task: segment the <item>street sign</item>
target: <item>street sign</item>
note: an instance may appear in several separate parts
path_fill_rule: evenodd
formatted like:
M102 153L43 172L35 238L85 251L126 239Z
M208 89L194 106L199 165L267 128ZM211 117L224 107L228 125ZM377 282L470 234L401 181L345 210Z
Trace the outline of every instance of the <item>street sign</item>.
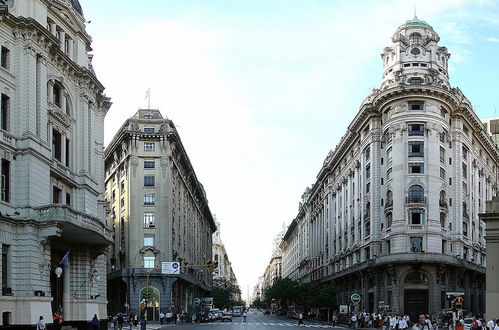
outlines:
M178 262L162 262L162 274L174 275L175 274L180 274L180 263Z
M353 304L357 304L360 303L361 299L361 296L358 294L355 293L351 295L351 301Z
M194 298L193 300L193 304L197 306L198 305L200 305L201 301L202 300L198 298Z

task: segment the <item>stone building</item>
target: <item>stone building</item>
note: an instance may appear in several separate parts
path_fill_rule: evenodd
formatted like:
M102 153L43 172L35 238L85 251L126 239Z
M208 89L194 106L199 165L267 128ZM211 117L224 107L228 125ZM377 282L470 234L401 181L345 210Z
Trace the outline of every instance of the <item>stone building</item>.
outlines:
M214 269L213 274L213 280L221 279L226 281L239 288L240 288L238 283L230 261L224 244L221 239L220 232L220 223L216 220L217 229L213 235L212 241L213 253L212 251L214 261L218 262L218 267ZM233 301L241 301L241 296L240 292L232 296Z
M114 245L110 255L108 288L110 293L109 299L111 312L127 312L139 315L145 307L143 296L148 278L152 297L147 306L147 318L157 320L160 311L170 310L190 312L194 298L208 297L211 291L212 274L207 272L205 266L207 261L212 260L212 235L216 228L203 187L197 178L172 120L163 118L159 110L141 109L123 124L105 150L106 190L106 199L110 204L109 220L114 229ZM178 275L161 275L161 262L179 261L182 269Z
M313 186L305 192L299 211L284 239L283 260L292 264L282 265L286 275L295 277L303 281L336 282L338 304L350 304L350 297L354 292L362 295L359 308L370 312L384 310L413 315L420 312L431 313L449 307L449 292L463 294L464 310L483 313L485 296L485 225L477 215L485 210L485 202L497 195L499 153L469 101L458 88L450 86L448 75L448 62L450 54L446 48L438 44L440 38L430 25L415 17L399 27L392 36L393 45L385 48L381 56L384 69L380 88L374 90L362 103L359 110L335 149L328 154Z
M1 272L2 292L0 299L0 311L3 325L11 324L21 328L34 324L42 314L47 322L52 322L52 312L61 311L66 324L86 323L94 314L106 318L106 248L112 241L112 230L105 225L103 142L104 118L111 104L109 99L103 93L104 87L97 79L91 65L91 37L87 34L82 10L77 0L31 0L15 1L0 1L0 36L1 56L0 79L1 107L0 147L1 167L0 242L2 246Z

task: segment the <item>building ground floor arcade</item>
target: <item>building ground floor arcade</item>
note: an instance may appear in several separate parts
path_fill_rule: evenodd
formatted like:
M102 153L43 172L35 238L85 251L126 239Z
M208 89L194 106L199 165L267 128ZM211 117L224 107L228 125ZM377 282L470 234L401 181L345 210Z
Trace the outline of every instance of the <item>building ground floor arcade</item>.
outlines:
M182 273L179 275L162 275L159 270L150 272L152 270L141 268L134 269L123 269L109 274L108 289L108 298L109 302L108 309L109 314L113 315L120 313L133 314L139 316L144 316L150 321L158 321L160 312L171 312L191 314L199 307L194 304L195 298L199 298L210 297L211 288L207 284ZM146 304L144 298L144 294L149 289L150 297Z
M388 312L409 315L413 321L419 313L432 314L450 307L453 297L450 293L463 293L463 309L475 313L482 313L485 309L485 270L461 259L456 262L426 262L413 257L413 259L397 263L384 263L380 260L371 260L361 264L355 269L334 274L332 278L336 282L337 292L337 304L342 305L351 305L351 295L356 293L361 295L361 302L355 308L360 311L377 312Z

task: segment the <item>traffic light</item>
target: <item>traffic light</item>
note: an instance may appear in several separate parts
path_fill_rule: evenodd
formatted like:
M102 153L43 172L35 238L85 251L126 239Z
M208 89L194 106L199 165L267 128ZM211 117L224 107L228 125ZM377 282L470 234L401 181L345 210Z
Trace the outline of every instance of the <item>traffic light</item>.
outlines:
M147 295L146 292L143 292L142 299L145 300L147 299Z
M207 261L206 263L206 267L207 269L211 269L212 265L212 261Z
M462 307L463 303L463 298L461 296L457 296L455 301L456 307Z
M218 267L218 261L214 261L212 262L213 268L214 269Z

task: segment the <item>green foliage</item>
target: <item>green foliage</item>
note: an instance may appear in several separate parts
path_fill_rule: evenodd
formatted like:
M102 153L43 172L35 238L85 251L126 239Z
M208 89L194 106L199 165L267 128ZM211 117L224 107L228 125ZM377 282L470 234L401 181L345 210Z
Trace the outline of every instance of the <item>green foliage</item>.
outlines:
M321 286L315 283L300 283L289 278L285 278L276 281L273 285L265 291L266 304L269 305L272 300L278 302L280 306L286 306L289 304L297 305L304 308L311 307L328 307L332 308L336 307L336 287L334 282L324 286Z
M224 279L219 279L215 280L214 279L212 297L213 295L214 304L216 307L222 309L229 308L235 305L244 305L244 302L234 300L234 296L241 293L239 287L231 282Z

